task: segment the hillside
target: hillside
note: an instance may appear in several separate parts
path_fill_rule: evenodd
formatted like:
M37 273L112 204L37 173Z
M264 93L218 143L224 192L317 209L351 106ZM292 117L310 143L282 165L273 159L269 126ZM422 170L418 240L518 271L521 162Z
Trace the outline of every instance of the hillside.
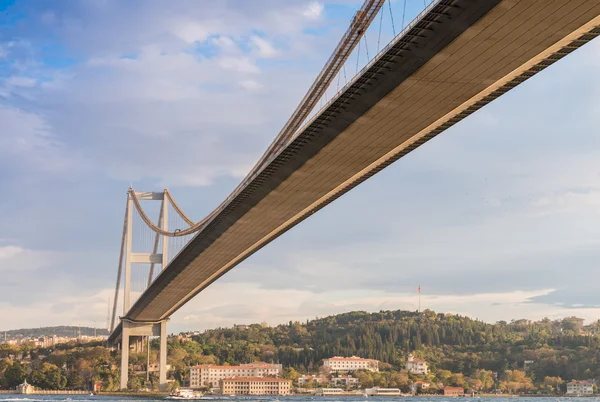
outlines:
M556 321L546 319L536 322L521 320L491 324L456 315L438 314L428 310L422 313L403 311L386 311L377 313L351 312L301 323L297 322L275 327L264 327L255 323L246 329L214 329L192 338L200 344L204 355L212 355L217 362L231 364L255 360L275 361L302 371L316 368L322 359L336 355L370 357L389 364L395 369L402 369L407 354L412 352L428 361L433 370L442 369L471 375L479 368L501 373L506 370L522 368L525 360L534 360L528 367L534 378L543 379L547 376L559 376L565 379L582 379L600 375L600 367L597 362L600 358L598 323L584 328L582 319L572 317ZM191 363L208 358L196 356L192 353L189 357Z
M3 338L5 332L7 336L10 339L22 337L35 337L55 335L61 337L76 337L79 333L84 336L94 336L94 328L88 327L64 326L56 326L54 327L43 327L37 328L19 329L4 331L1 334ZM102 329L98 328L96 331L97 336L108 335L107 329Z

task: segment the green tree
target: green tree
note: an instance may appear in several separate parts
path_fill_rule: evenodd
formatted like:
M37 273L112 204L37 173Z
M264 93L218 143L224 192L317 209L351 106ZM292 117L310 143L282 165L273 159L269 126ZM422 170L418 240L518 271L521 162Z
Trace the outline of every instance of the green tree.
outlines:
M562 385L564 381L559 377L554 377L546 376L544 379L543 384L546 389L550 392L558 393L560 390L560 385Z
M10 388L14 388L19 385L23 383L27 375L27 371L25 367L18 362L14 362L4 371L4 377L6 384L6 386Z
M299 374L293 367L289 367L289 368L284 369L282 376L283 378L291 380L295 383L300 376L300 372Z
M452 375L452 373L448 370L441 369L436 372L435 376L436 380L446 385L450 384L450 379Z
M129 390L139 390L143 388L143 380L137 375L132 371L130 369L129 376L127 386Z

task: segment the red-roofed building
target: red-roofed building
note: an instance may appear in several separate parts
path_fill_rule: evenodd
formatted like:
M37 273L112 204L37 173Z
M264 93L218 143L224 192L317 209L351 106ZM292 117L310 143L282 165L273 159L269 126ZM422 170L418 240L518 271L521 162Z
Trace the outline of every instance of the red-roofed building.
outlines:
M292 381L278 378L262 377L234 377L220 380L220 387L222 395L277 395L281 396L286 395L290 395Z
M448 386L444 387L444 395L447 396L464 396L464 388L460 387L455 387Z
M590 380L585 380L581 381L573 380L567 384L567 395L589 395L593 394L594 381Z
M201 365L195 366L190 368L190 387L193 388L216 386L220 380L233 377L265 377L270 376L275 377L279 377L282 372L282 364L271 364L263 362L254 362L256 363L245 364L238 366Z
M331 358L323 360L323 367L327 368L333 372L350 372L363 369L375 372L379 371L378 366L379 361L372 359L366 359L354 356L348 358L336 356Z

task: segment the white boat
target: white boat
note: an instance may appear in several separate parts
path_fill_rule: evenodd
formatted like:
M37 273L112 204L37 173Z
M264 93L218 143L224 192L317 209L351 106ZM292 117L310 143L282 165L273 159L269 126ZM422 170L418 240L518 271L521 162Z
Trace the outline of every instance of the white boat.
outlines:
M192 390L188 389L175 389L170 395L166 397L166 399L175 400L194 400L201 399L203 395L201 392L196 392Z

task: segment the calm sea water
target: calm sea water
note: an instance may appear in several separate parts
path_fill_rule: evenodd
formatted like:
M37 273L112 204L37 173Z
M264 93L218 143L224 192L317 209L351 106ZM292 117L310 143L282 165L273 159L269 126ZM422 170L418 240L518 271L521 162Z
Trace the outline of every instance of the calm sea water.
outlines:
M367 398L358 396L354 397L313 397L294 396L290 397L239 397L219 398L220 401L241 402L320 402L361 402L365 401L374 402L487 402L553 402L558 400L563 401L574 399L584 402L600 402L600 397L574 398L563 397L559 398L555 397L544 397L526 398L528 397L510 398L494 397L492 398L480 397L449 398L440 396L440 397L372 397ZM146 397L91 396L70 396L48 395L0 395L0 402L104 402L137 402L150 401L154 402L165 399L161 397L150 398Z

